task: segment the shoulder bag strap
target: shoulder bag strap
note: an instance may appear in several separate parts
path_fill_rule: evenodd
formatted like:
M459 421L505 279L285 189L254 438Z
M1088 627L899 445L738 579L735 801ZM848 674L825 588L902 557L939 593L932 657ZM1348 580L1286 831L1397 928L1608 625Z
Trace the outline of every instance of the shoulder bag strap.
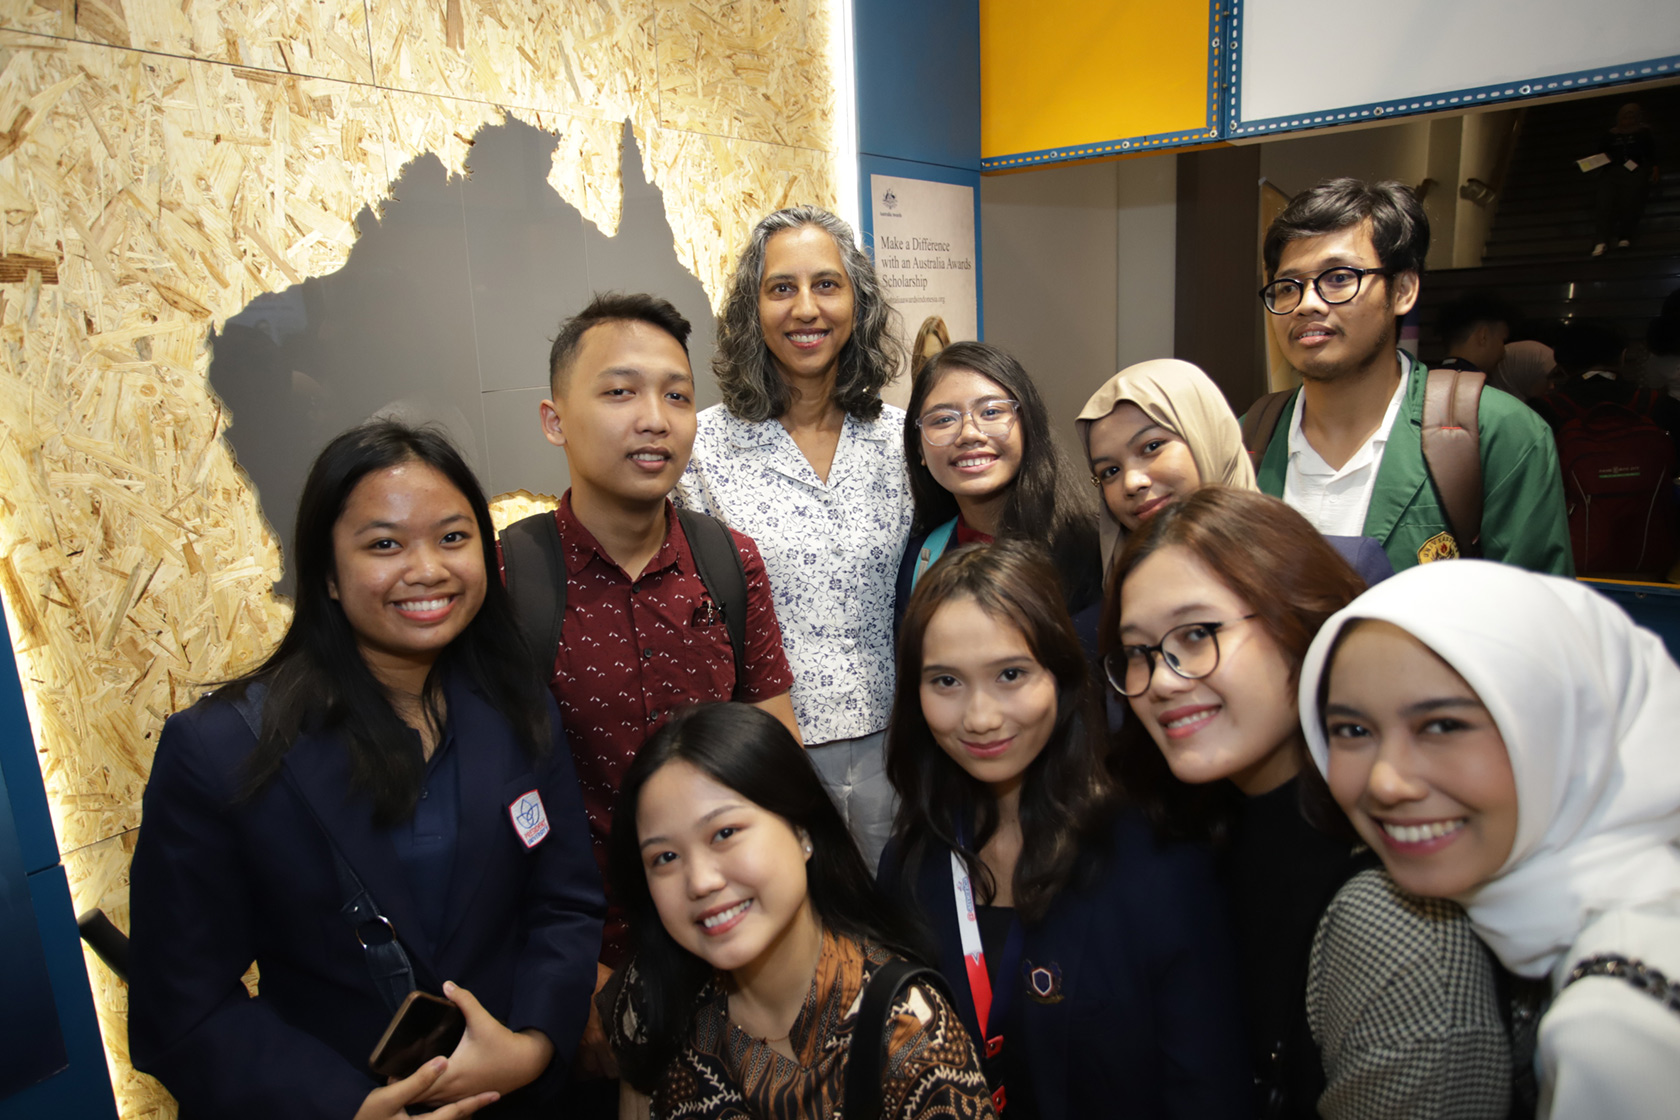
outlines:
M721 521L704 513L678 508L677 514L695 560L699 575L714 603L722 610L733 652L735 667L735 696L743 694L747 687L746 660L746 619L748 595L742 558L728 529Z
M398 938L394 927L355 873L307 799L300 795L300 800L323 833L334 858L335 872L343 902L339 911L364 949L364 958L372 982L389 1009L394 1013L409 993L416 989L412 964ZM256 682L247 686L243 695L230 703L256 739L261 742L262 711L267 692L267 684Z
M1458 541L1461 556L1479 556L1483 508L1483 482L1480 454L1479 403L1486 376L1476 370L1429 370L1425 387L1421 440L1422 450L1430 475L1440 495L1450 529Z
M1602 953L1580 960L1573 967L1559 990L1560 996L1562 990L1588 977L1601 976L1622 980L1635 989L1644 992L1675 1014L1680 1015L1680 981L1671 980L1660 970L1637 959L1613 953Z
M940 559L955 534L958 518L953 518L930 531L920 551L912 573L910 587L914 588L923 574Z
M881 1109L881 1082L887 1036L887 1016L905 986L912 982L924 982L940 991L950 1001L950 994L943 976L935 970L901 958L894 958L876 969L865 986L851 1039L844 1078L843 1114L847 1120L879 1120Z
M1253 469L1258 473L1270 442L1274 435L1290 397L1296 390L1291 389L1269 393L1259 398L1252 404L1243 417L1241 428L1242 443L1250 455Z
M557 520L553 510L527 516L507 526L500 535L507 590L514 603L515 615L537 658L546 658L539 666L539 678L546 684L552 676L562 636L566 599L567 578Z

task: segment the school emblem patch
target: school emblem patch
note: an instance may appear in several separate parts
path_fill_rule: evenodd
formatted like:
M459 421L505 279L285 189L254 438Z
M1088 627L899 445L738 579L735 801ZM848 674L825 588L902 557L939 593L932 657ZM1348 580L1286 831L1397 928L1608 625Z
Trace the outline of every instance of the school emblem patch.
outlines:
M522 795L509 805L510 818L521 841L528 849L533 848L548 835L550 828L539 792L534 789Z
M1455 538L1448 532L1442 531L1428 540L1416 551L1419 564L1459 558L1461 554Z
M1058 1004L1064 999L1062 974L1059 965L1053 962L1045 966L1035 966L1028 960L1023 966L1023 975L1029 995L1035 1002L1046 1004Z

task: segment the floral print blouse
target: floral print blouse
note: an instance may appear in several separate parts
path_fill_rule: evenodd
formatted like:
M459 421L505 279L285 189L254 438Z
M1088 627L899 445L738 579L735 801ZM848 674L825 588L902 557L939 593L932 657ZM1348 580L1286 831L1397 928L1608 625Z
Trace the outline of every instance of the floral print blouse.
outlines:
M893 609L898 565L908 539L913 512L903 445L904 411L888 404L873 422L847 416L826 482L819 477L779 420L747 422L735 418L720 404L700 413L693 455L674 496L681 505L708 513L754 540L764 560L794 682L790 699L807 746L872 734L886 727L892 704L894 681Z

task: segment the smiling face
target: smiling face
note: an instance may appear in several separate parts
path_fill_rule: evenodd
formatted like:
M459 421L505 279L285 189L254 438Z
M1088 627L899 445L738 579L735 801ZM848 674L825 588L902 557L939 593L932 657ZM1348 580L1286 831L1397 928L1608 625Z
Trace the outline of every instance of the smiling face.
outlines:
M1338 646L1328 675L1326 725L1329 744L1328 779L1331 791L1366 843L1379 853L1392 877L1403 889L1425 897L1455 897L1490 879L1502 868L1513 848L1518 822L1517 792L1505 742L1479 697L1456 671L1407 631L1384 621L1355 622Z
M680 946L719 970L758 969L820 934L806 888L807 840L783 818L762 808L685 761L676 760L656 771L641 788L636 817L641 857L651 896L664 928Z
M1126 645L1156 645L1170 629L1190 623L1218 622L1218 664L1210 675L1189 681L1170 671L1158 653L1148 690L1130 700L1132 709L1164 755L1175 777L1192 785L1228 778L1249 796L1270 791L1295 776L1299 769L1301 735L1296 713L1295 667L1257 619L1238 622L1253 610L1190 551L1174 544L1151 554L1129 572L1121 589L1121 642Z
M438 469L415 459L367 475L354 487L332 531L335 574L328 582L328 594L339 603L354 633L358 648L377 678L386 683L406 672L427 670L441 651L465 629L484 602L487 576L479 527L467 498Z
M818 226L805 226L778 232L767 241L758 301L760 326L771 355L782 375L790 380L831 379L837 375L840 354L852 334L854 317L854 292L843 266L841 254L832 237Z
M1106 416L1092 423L1087 434L1093 476L1098 480L1106 508L1125 529L1132 531L1171 502L1192 493L1202 482L1192 453L1181 437L1155 421L1133 402L1122 401Z
M921 410L922 417L941 409L965 413L957 439L947 446L933 446L923 434L918 451L936 482L962 503L1001 499L1020 469L1024 445L1021 423L1012 421L1008 433L1002 436L982 434L975 422L1010 406L987 409L988 403L1009 400L1011 395L995 382L972 370L957 368L944 373L930 388Z
M1021 631L1011 622L986 613L971 597L950 599L933 613L924 634L920 696L923 715L936 742L959 767L1003 798L1019 790L1025 771L1045 747L1057 717L1058 699L1055 677L1034 658Z
M566 450L575 500L641 504L662 502L687 466L697 431L693 378L684 348L673 336L647 322L616 320L597 324L584 333L569 369L560 379L558 395L539 406L546 439Z
M1289 362L1308 380L1328 380L1367 368L1393 351L1396 344L1396 318L1407 313L1416 301L1418 289L1417 273L1407 272L1391 277L1368 275L1362 278L1357 295L1347 303L1327 304L1313 288L1312 278L1337 265L1374 270L1381 267L1367 220L1327 234L1290 241L1283 246L1275 279L1294 278L1305 284L1300 304L1285 315L1266 314L1272 333Z

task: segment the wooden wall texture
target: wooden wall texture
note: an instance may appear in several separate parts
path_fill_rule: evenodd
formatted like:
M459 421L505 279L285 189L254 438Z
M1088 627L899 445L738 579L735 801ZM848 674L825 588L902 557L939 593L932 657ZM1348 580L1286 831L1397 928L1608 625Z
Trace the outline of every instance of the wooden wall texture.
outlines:
M621 122L631 121L649 181L661 189L679 257L717 301L733 253L757 217L783 204L836 200L831 9L816 0L0 0L0 584L59 841L79 910L100 904L127 928L127 870L153 745L164 718L192 701L200 684L229 676L264 655L285 628L289 608L269 591L282 561L250 486L220 435L231 420L207 386L209 332L257 295L341 268L354 246L357 214L380 203L406 163L429 151L458 174L476 130L511 115L561 136L549 183L609 236L618 226ZM120 1107L125 1118L174 1116L167 1093L126 1063L125 992L101 964L88 958Z

